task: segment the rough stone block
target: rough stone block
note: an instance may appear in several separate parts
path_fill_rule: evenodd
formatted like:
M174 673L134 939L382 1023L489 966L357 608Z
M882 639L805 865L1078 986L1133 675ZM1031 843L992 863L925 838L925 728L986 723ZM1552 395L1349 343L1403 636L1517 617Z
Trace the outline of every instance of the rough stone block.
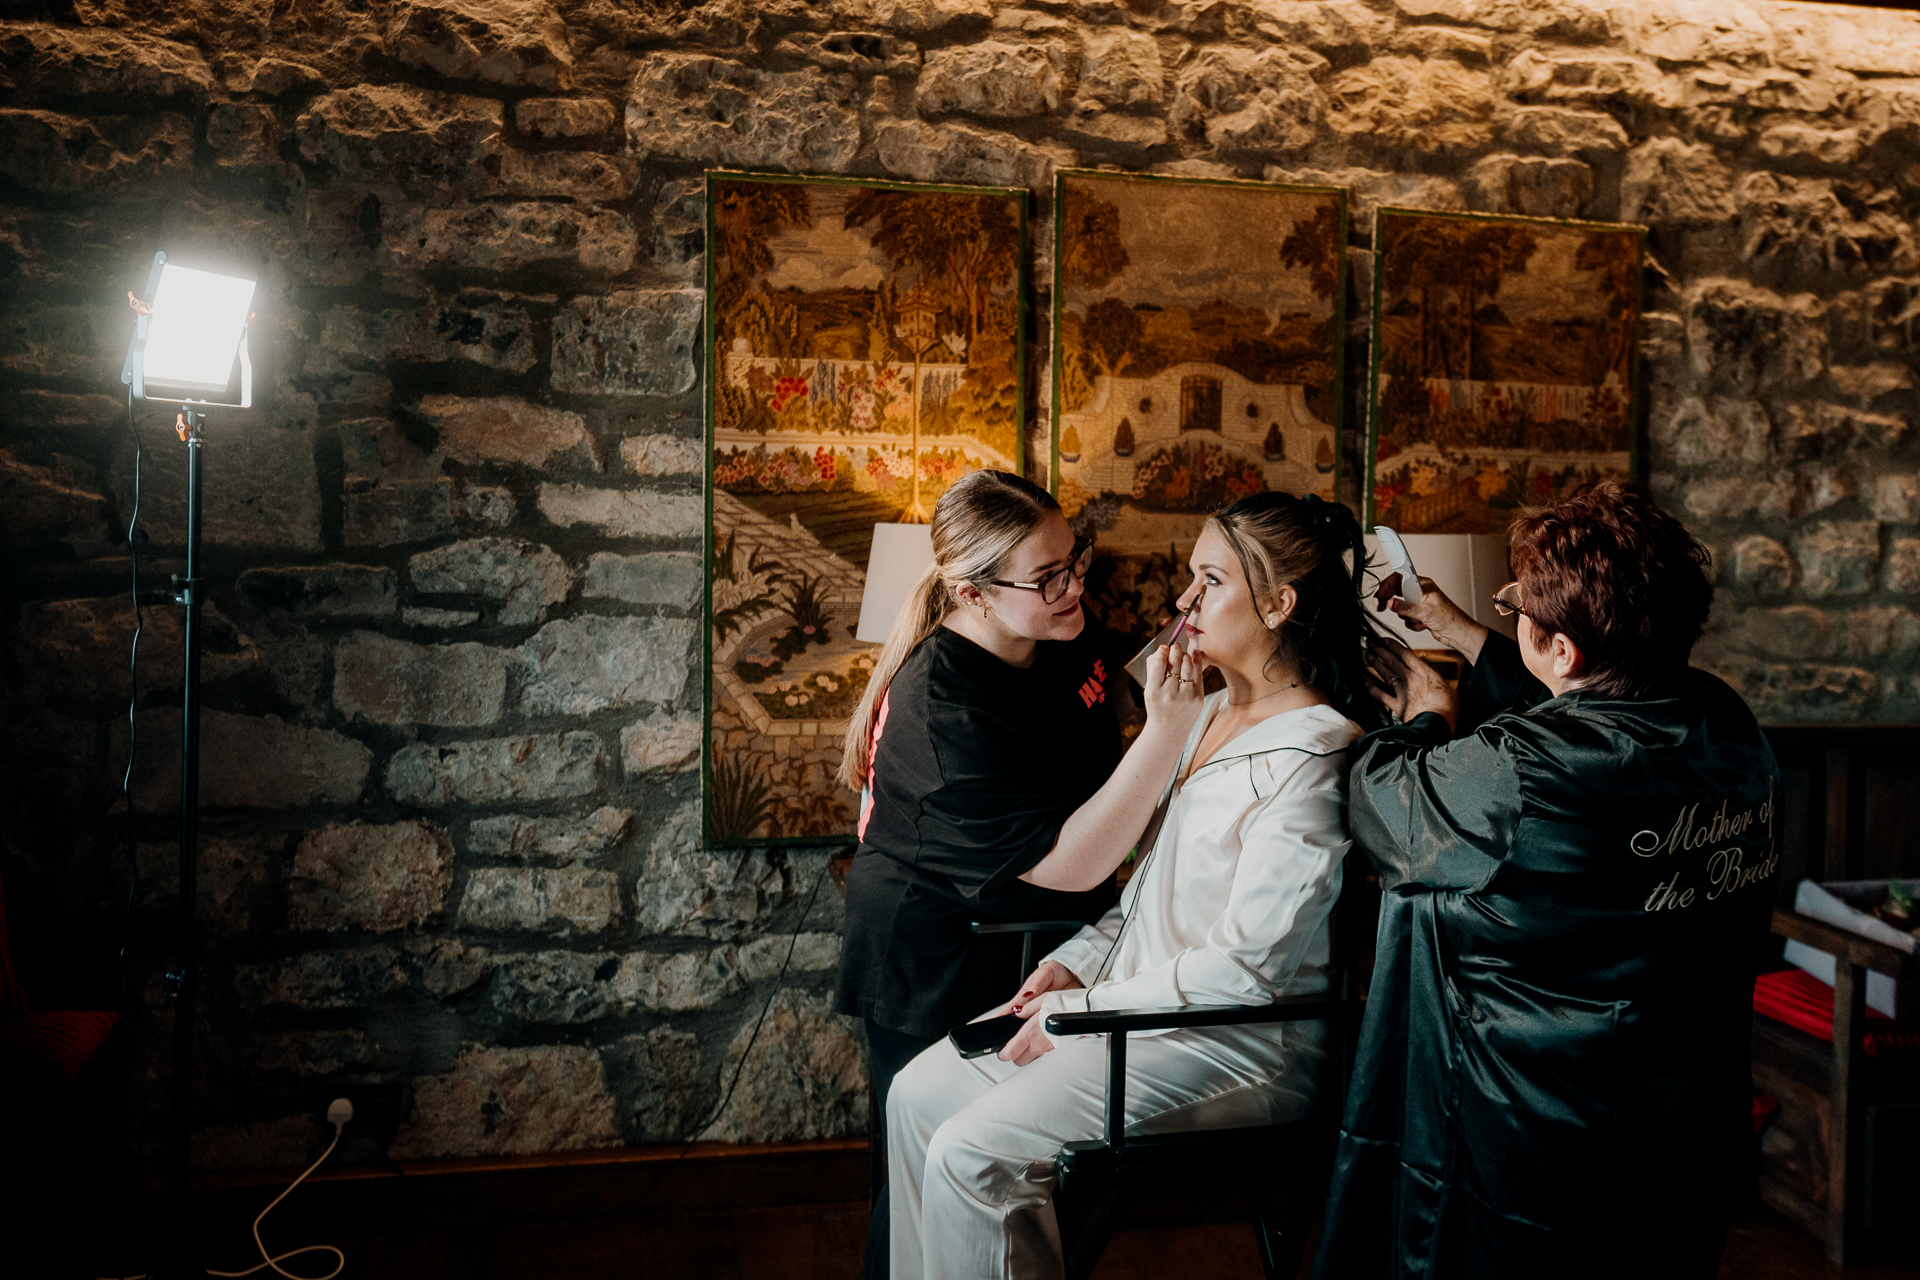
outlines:
M1761 266L1783 266L1811 277L1836 271L1883 273L1909 271L1920 265L1920 250L1902 213L1899 196L1890 191L1870 194L1828 179L1800 179L1769 173L1753 173L1741 180L1735 196L1745 258Z
M659 827L636 883L637 924L648 933L727 939L745 937L795 894L791 867L776 865L764 851L709 850L702 848L699 803L689 803L674 811Z
M1812 164L1824 167L1842 167L1852 164L1862 153L1865 143L1857 129L1824 130L1801 125L1780 125L1762 130L1756 140L1757 150L1771 159Z
M468 486L464 495L464 507L467 518L474 523L487 527L500 528L512 523L517 512L517 505L511 490L496 486Z
M1263 173L1266 181L1343 187L1348 189L1350 227L1357 233L1370 238L1378 205L1445 211L1464 211L1468 206L1458 186L1450 179L1424 175L1406 175L1362 168L1325 168L1268 166ZM1358 295L1370 301L1370 292Z
M601 139L613 136L621 123L620 109L612 102L593 98L536 98L522 100L515 104L515 125L522 132L541 139Z
M1684 64L1695 63L1764 64L1770 62L1774 44L1773 32L1761 15L1746 5L1725 0L1673 0L1660 6L1623 12L1631 48L1663 62Z
M1887 559L1883 581L1886 590L1905 595L1920 594L1920 538L1904 537L1892 540Z
M526 860L547 860L562 865L594 858L623 842L633 831L634 813L604 805L584 818L536 818L514 814L477 820L469 827L468 848L475 853L488 856Z
M682 716L664 712L657 712L621 730L621 759L629 776L659 772L681 772L698 766L702 733L701 720L696 716Z
M1496 154L1476 162L1466 175L1465 185L1474 207L1485 211L1551 217L1576 217L1584 212L1594 193L1593 171L1585 164L1575 160Z
M705 198L703 182L689 179L663 181L652 211L654 238L652 250L654 268L666 276L698 283L703 279L705 255Z
M611 871L567 867L563 868L479 868L470 875L458 913L462 927L495 930L549 931L557 929L584 934L602 932L621 917L617 879Z
M700 441L677 436L659 434L628 437L620 442L619 453L627 471L635 476L658 477L698 476L705 470L705 445Z
M200 795L203 808L293 809L355 803L364 791L372 754L363 744L328 730L287 725L276 716L251 717L210 709L202 710ZM141 812L164 812L178 809L180 716L176 707L141 713L133 784L135 805ZM118 777L126 762L126 727L123 719L114 726L109 754L111 776Z
M369 632L356 632L340 642L335 653L334 703L343 715L364 717L380 724L421 724L451 727L478 727L496 722L503 710L509 652L476 643L417 645Z
M1840 615L1808 605L1779 608L1750 610L1740 616L1735 631L1755 651L1771 657L1800 661L1825 661L1840 655L1846 642Z
M1810 293L1782 296L1739 280L1712 278L1698 280L1687 292L1686 333L1693 372L1742 395L1801 389L1818 376L1826 362L1827 341L1822 303Z
M1870 521L1824 521L1803 532L1793 540L1795 557L1801 569L1800 590L1809 600L1857 594L1871 589L1880 561L1879 523Z
M414 266L506 273L540 269L618 276L633 268L636 238L632 223L621 213L546 202L522 202L426 210L418 233L400 222L388 230L388 249L400 260Z
M576 731L465 742L441 746L416 744L400 749L390 762L384 781L389 791L402 803L422 804L522 802L589 795L598 785L598 767L602 759L600 739L590 732Z
M513 956L503 960L496 973L491 994L493 1004L500 1012L523 1021L548 1025L580 1024L631 1012L635 1003L616 994L615 985L601 976L604 969L609 977L620 968L620 960L612 955L556 951L546 951Z
M1713 148L1668 137L1652 139L1628 153L1621 179L1621 211L1624 218L1653 225L1681 227L1725 223L1735 215L1732 173Z
M1840 393L1864 407L1870 407L1880 398L1913 390L1916 385L1911 371L1907 366L1887 361L1878 361L1862 366L1832 366L1828 371Z
M686 684L698 631L693 619L580 617L546 624L521 648L528 672L524 692L525 707L532 714L586 715L601 710L648 702L667 703L676 700Z
M544 545L493 538L459 542L415 555L409 563L409 576L416 590L434 594L470 594L500 601L498 621L504 625L523 625L541 620L549 606L565 601L572 578L563 559Z
M729 1078L744 1059L733 1101L709 1133L719 1141L742 1141L746 1135L766 1135L776 1141L851 1136L864 1131L867 1123L866 1076L857 1021L834 1013L828 998L786 988L775 996L757 1038L749 1025L742 1026L730 1044L722 1072Z
M1503 122L1501 134L1504 141L1533 149L1574 153L1588 158L1613 155L1625 151L1629 144L1628 134L1618 121L1608 114L1549 107L1521 107Z
M561 527L584 525L613 537L686 538L698 536L703 529L705 514L702 499L693 496L640 491L591 488L573 484L541 484L537 503L544 518Z
M1904 659L1920 648L1920 618L1910 609L1898 606L1870 606L1853 610L1845 615L1843 654L1854 660L1885 664L1890 659Z
M777 73L706 55L668 53L649 57L632 84L625 114L629 153L637 158L658 157L720 165L794 172L844 172L860 147L860 121L852 100L857 80L851 75L826 73L814 67Z
M1679 95L1672 90L1657 67L1633 58L1583 55L1552 55L1527 47L1504 67L1503 82L1508 94L1523 102L1563 102L1605 107L1644 108L1676 107L1681 105Z
M624 290L603 296L577 298L554 319L552 384L559 390L594 394L677 395L692 389L697 379L697 347L704 314L704 297L697 291L681 289Z
M1873 481L1873 515L1883 521L1898 523L1912 522L1920 518L1920 476L1913 473L1881 475Z
M218 168L240 170L259 170L290 173L291 169L283 164L280 154L284 133L278 114L271 107L258 104L220 104L210 112L206 127L206 139Z
M865 76L914 75L921 66L920 50L913 43L891 36L849 31L831 31L824 34L795 32L783 38L775 50L776 55L836 72L848 72ZM873 89L880 92L880 83L876 81Z
M402 1124L388 1153L396 1159L528 1154L619 1145L621 1140L600 1060L592 1050L576 1046L503 1049L469 1045L449 1072L415 1082L413 1112Z
M507 397L474 398L450 395L428 395L416 405L416 414L439 431L438 450L451 460L471 465L506 463L542 468L557 457L598 470L591 440L581 415Z
M389 22L385 36L389 54L404 65L428 70L451 79L475 79L509 87L561 89L569 87L572 62L565 25L553 7L542 0L401 0Z
M603 1059L616 1080L626 1080L625 1087L616 1086L616 1094L631 1111L637 1141L683 1141L691 1135L686 1131L699 1117L694 1097L700 1074L699 1040L696 1035L668 1027L657 1027L645 1033L628 1036L602 1050Z
M1690 514L1701 519L1751 519L1774 520L1790 518L1800 513L1805 501L1804 479L1795 475L1759 477L1711 476L1693 482L1686 487L1684 505Z
M1823 402L1801 402L1787 405L1783 425L1784 446L1793 457L1805 459L1840 455L1859 450L1887 451L1898 447L1908 435L1909 423L1901 416L1869 413Z
M1104 144L1128 150L1144 150L1165 144L1170 136L1167 126L1160 119L1117 114L1096 109L1092 100L1082 100L1069 118L1060 125L1060 135L1077 141L1097 145Z
M697 607L704 582L704 568L700 557L691 553L654 553L630 556L604 552L594 554L587 567L583 596L590 598L609 598L640 605L665 605L686 608Z
M328 82L324 73L308 65L268 55L256 60L238 87L229 82L230 91L251 93L270 98L280 98L292 95L311 93L323 87Z
M308 951L277 962L243 965L234 970L234 987L243 1006L254 1009L283 1005L306 1010L362 1009L380 998L405 987L409 982L399 962L399 953L389 947L379 946L341 952Z
M200 52L190 45L160 38L146 31L124 31L95 26L75 27L40 23L9 23L0 29L0 80L13 90L33 90L50 97L95 96L112 99L179 98L202 101L215 87L211 71Z
M1756 468L1772 461L1772 424L1764 406L1754 401L1727 398L1715 399L1685 396L1671 412L1654 414L1650 441L1676 466L1723 466L1731 461Z
M417 820L388 825L338 824L310 833L297 847L288 894L289 922L295 930L360 930L388 932L427 922L441 912L450 883L454 850L445 832Z
M1733 575L1736 584L1757 597L1782 596L1792 588L1796 568L1787 549L1775 540L1761 535L1750 535L1737 541L1732 549Z
M442 999L450 999L470 990L491 976L496 968L496 958L484 948L472 947L443 936L412 939L406 944L419 963L421 986Z
M323 352L354 362L378 366L390 360L412 363L439 363L458 359L511 373L525 373L537 361L532 339L533 322L524 309L485 301L435 300L416 310L391 309L371 312L352 306L336 306L325 312L319 346Z
M660 953L642 952L624 957L611 982L616 992L630 1006L665 1012L682 1012L710 1008L744 989L745 983L732 948L717 948L703 952Z
M1854 667L1813 664L1723 660L1708 668L1727 681L1764 722L1787 720L1850 721L1869 714L1879 695L1879 678L1872 672Z
M1296 150L1310 145L1327 108L1312 75L1325 64L1317 55L1299 49L1275 49L1259 52L1226 47L1203 50L1180 72L1168 120L1176 137L1200 141L1220 150Z
M1377 144L1435 150L1466 149L1492 141L1494 98L1490 74L1449 61L1431 62L1387 56L1338 74L1327 92L1326 121L1341 134L1367 136Z
M444 476L418 480L381 480L364 491L344 493L342 540L347 546L391 546L436 539L453 532L452 481Z
M958 28L984 27L995 15L990 0L844 0L835 8L839 18L846 22L919 36L932 35Z
M1018 117L1039 114L1057 108L1062 98L1062 68L1067 56L1064 46L1057 44L1019 45L990 40L928 54L916 86L915 105L922 114L957 112L993 117Z
M249 569L241 573L237 581L238 590L260 609L310 618L356 617L385 617L393 614L397 606L396 574L388 568L336 564Z
M936 127L917 120L884 120L877 125L874 136L875 155L890 173L919 181L942 181L977 185L1042 187L1049 184L1055 167L1070 167L1076 162L1073 153L1064 148L1024 143L1007 135L953 123Z
M398 178L410 189L445 187L462 189L490 187L486 162L502 151L503 107L498 101L400 85L358 85L324 94L295 123L303 158L332 165L342 176L384 184Z
M539 198L567 198L580 201L615 202L626 199L632 192L638 176L636 165L624 158L572 152L546 152L531 155L515 151L506 153L500 176L502 190L509 195Z

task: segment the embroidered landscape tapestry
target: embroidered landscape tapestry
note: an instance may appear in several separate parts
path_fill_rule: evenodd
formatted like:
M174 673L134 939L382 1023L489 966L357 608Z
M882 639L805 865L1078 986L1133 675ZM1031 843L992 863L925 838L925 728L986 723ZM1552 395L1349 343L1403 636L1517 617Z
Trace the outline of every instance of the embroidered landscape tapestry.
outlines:
M856 798L833 779L848 718L864 690L878 648L854 640L874 524L926 521L941 493L959 476L987 467L1020 473L1025 192L711 172L707 177L708 570L705 825L710 846L844 840L853 832Z
M1634 476L1635 356L1644 229L1636 226L1381 209L1376 214L1367 519L1407 533L1503 533L1518 508L1557 501L1582 484Z
M1112 630L1144 642L1167 615L1186 578L1185 560L1208 512L1238 497L1265 490L1335 497L1343 362L1346 193L1341 189L1065 171L1057 175L1052 387L1054 492L1078 532L1097 536L1100 551L1088 580L1090 609Z

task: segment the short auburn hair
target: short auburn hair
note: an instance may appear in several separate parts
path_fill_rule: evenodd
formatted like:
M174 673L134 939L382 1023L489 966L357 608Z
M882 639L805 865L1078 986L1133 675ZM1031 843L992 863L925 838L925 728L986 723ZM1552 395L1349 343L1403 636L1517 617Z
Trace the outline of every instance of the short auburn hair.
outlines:
M1554 506L1527 511L1511 526L1509 540L1513 568L1521 585L1526 614L1535 627L1535 647L1545 650L1555 633L1564 634L1580 648L1587 662L1581 686L1617 698L1643 698L1684 670L1707 620L1713 593L1706 571L1710 552L1639 486L1606 481L1582 488Z

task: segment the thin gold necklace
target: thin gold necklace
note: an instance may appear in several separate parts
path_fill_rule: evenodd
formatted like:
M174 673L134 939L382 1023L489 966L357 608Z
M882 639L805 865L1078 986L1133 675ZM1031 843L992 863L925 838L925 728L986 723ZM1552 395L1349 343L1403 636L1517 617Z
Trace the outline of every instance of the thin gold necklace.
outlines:
M1237 703L1230 701L1226 704L1230 707L1244 707L1300 687L1300 681L1296 681L1282 688L1256 698Z

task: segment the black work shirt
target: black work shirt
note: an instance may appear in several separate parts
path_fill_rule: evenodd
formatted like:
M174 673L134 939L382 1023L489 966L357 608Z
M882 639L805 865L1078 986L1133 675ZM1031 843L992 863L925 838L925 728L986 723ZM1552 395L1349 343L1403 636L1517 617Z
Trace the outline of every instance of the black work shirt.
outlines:
M1112 882L1084 894L1042 889L1019 879L1052 849L1066 820L1110 777L1122 750L1108 689L1121 674L1087 635L1069 642L1039 642L1032 666L1017 669L956 632L942 627L913 651L890 684L875 728L869 802L860 819L861 842L846 880L847 917L835 1009L906 1034L933 1039L1011 996L1020 980L1017 937L972 934L971 921L1098 919L1115 898Z

